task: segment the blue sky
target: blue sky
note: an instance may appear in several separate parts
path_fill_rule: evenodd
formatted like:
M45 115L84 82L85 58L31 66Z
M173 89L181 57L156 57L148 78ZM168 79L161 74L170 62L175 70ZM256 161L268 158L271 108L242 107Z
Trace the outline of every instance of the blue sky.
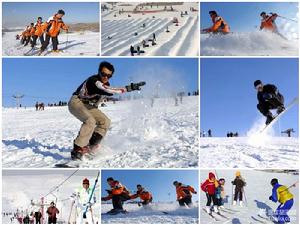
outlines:
M259 29L260 23L260 14L263 10L267 13L272 12L290 18L295 19L298 12L298 2L291 3L287 2L236 2L203 2L200 7L201 25L201 29L209 27L212 25L211 19L208 13L209 11L213 10L217 11L218 14L223 17L225 21L229 24L232 32L251 31ZM288 21L281 18L278 18L276 22L278 26L286 24ZM290 25L298 31L298 24L291 22Z
M227 58L201 59L200 79L201 107L201 130L213 129L213 136L225 136L228 131L238 132L244 135L258 119L263 116L258 111L256 107L257 104L256 91L253 86L253 82L258 79L262 80L265 84L270 83L276 85L285 98L285 103L288 104L293 98L298 96L298 73L298 59L294 58L276 58L262 58L258 59L252 58L246 58L242 59L236 58L229 59ZM281 117L281 130L293 127L298 135L298 105Z
M194 91L198 89L198 59L179 58L173 59L168 58L136 59L100 58L102 59L90 58L73 59L67 58L53 59L47 58L41 59L33 58L29 59L21 58L5 58L3 61L3 75L2 79L3 85L3 106L8 107L14 106L14 102L11 96L15 94L24 94L25 96L22 102L22 106L33 106L36 101L43 101L47 104L49 102L57 102L60 100L67 101L80 84L88 77L97 73L100 61L106 60L115 65L115 73L110 82L112 86L124 86L130 83L131 77L134 82L145 80L149 81L147 87L151 92L155 92L151 86L151 80L165 80L164 84L170 86L181 86L177 81L184 83L184 86L187 91Z
M193 186L199 194L199 190L198 171L196 170L102 170L102 177L101 181L102 191L102 197L107 195L105 189L109 189L106 180L108 177L112 177L116 180L120 181L124 185L131 191L135 192L137 183L142 185L153 194L153 199L155 202L160 201L172 201L176 200L176 190L172 183L176 180L185 184ZM193 196L193 201L198 200L198 194Z
M76 23L99 22L99 3L95 2L76 3L76 2L71 3L63 2L6 2L2 4L2 11L3 15L2 18L2 22L4 27L22 27L28 24L37 20L37 17L41 16L45 20L54 15L59 9L63 9L66 14L63 18L65 23Z

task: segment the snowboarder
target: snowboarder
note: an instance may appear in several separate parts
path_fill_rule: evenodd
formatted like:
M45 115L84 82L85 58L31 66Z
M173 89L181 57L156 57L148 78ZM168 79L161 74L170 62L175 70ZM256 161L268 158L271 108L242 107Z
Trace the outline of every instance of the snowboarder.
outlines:
M42 28L46 33L45 41L43 43L41 49L41 53L46 49L49 44L51 38L54 53L55 52L59 52L58 47L58 36L60 32L61 29L65 30L67 33L69 28L63 21L62 18L65 14L64 10L60 9L55 15L51 17L43 24Z
M71 154L71 158L74 160L82 158L83 154L90 153L95 153L95 150L98 148L101 141L105 135L110 125L110 119L102 112L97 108L102 98L106 96L111 96L114 94L120 94L128 92L141 90L141 86L145 85L145 82L135 83L119 88L110 87L109 79L113 76L114 70L114 66L108 62L104 61L99 64L98 74L89 77L81 84L73 94L68 104L70 113L72 114L83 123L81 127L78 135L74 141L74 145Z
M261 20L260 30L265 30L270 31L276 33L278 33L277 27L275 21L278 16L275 12L274 14L272 13L271 15L267 15L266 12L261 12L260 16L261 16L262 19Z
M177 181L174 181L173 184L176 188L176 190L177 200L180 206L186 206L190 208L192 205L192 194L197 194L196 190L191 186L187 185L183 185L183 184Z
M36 23L34 25L34 34L32 38L32 42L31 47L33 48L36 44L38 37L42 46L44 42L44 37L43 32L44 34L43 27L42 17L38 17L38 19Z
M137 188L136 194L130 196L131 200L132 199L140 198L141 200L142 201L137 204L140 206L142 205L143 206L149 205L152 201L153 199L152 194L143 187L141 187L143 186L139 184L138 183Z
M268 84L264 85L259 79L254 82L254 86L257 91L257 98L258 100L257 109L267 118L265 124L268 125L275 118L270 110L273 109L277 109L277 113L278 115L285 110L284 103L284 98L279 91L276 86L272 84Z
M96 199L95 198L91 198L93 199L93 203L89 202L90 196L92 192L92 188L90 187L90 183L88 179L86 177L82 182L82 187L76 190L76 199L77 213L76 224L82 224L83 222L83 215L86 210L86 220L87 220L88 224L94 224L92 212L92 205L94 204ZM87 212L86 209L86 208L87 206L88 208Z
M209 28L203 29L202 32L206 33L223 34L227 34L231 31L230 30L229 26L222 17L218 15L216 11L209 11L209 14L212 20L213 26Z
M218 186L216 188L216 197L217 205L218 209L223 208L224 208L224 204L225 192L224 186L225 184L225 180L224 178L220 178L218 182Z
M48 219L48 224L55 224L57 223L57 219L56 214L59 214L59 210L56 207L54 202L53 201L50 203L50 207L47 209Z
M213 204L213 208L214 212L218 213L218 203L216 197L216 187L218 186L218 182L217 181L214 173L210 172L209 173L208 179L206 179L204 183L201 184L201 190L205 192L206 194L207 199L206 210L207 213L209 214L213 213L211 211L211 204Z
M131 56L134 56L135 50L134 52L134 48L131 44L130 49Z
M235 174L236 177L235 178L231 183L233 184L231 185L235 185L234 198L233 205L236 205L238 200L241 207L243 206L243 200L244 188L246 185L246 183L244 179L242 178L240 170L239 172L238 170Z
M39 103L37 101L35 105L36 111L40 110L39 109Z
M34 223L38 224L42 224L41 223L42 214L40 210L34 213L34 217L36 222Z
M283 185L280 185L277 178L273 178L271 181L271 184L273 188L272 191L272 195L268 199L274 202L279 202L280 204L276 210L275 213L275 217L277 218L277 222L280 224L290 223L290 218L287 213L292 207L294 202L292 193L290 193L289 188Z
M108 194L108 196L106 197L102 197L101 200L104 201L112 200L113 207L114 208L107 213L111 214L115 214L127 212L123 209L123 203L128 200L130 199L130 193L124 185L123 185L118 181L111 177L109 177L108 179L107 177L107 182L110 187L110 190L106 190Z

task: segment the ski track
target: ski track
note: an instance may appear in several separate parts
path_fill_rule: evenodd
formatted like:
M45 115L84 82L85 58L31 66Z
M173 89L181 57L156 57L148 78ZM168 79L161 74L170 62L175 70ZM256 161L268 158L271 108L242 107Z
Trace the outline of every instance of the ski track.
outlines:
M275 34L261 31L246 33L233 33L226 35L218 35L212 36L208 34L200 34L200 44L201 46L200 55L205 56L266 56L274 55L281 56L298 56L298 40L286 40Z
M145 15L139 14L132 14L131 18L127 17L128 13L118 14L118 12L123 6L117 4L115 7L108 12L106 10L102 15L102 44L101 49L102 55L109 55L130 56L129 46L134 46L141 45L142 40L146 40L152 38L152 34L155 33L157 41L155 46L151 46L144 48L140 48L146 52L141 54L144 56L150 55L172 55L176 54L185 55L199 55L198 48L199 44L198 17L198 13L189 11L189 7L192 6L197 8L199 7L192 3L185 3L179 6L175 5L174 8L175 12L146 13ZM172 21L175 16L179 19L179 26L177 27ZM180 16L180 11L185 11L185 10L189 12L189 15ZM133 3L131 6L125 7L128 10L132 10L135 6ZM165 32L167 26L169 27L170 33ZM141 27L143 23L147 24L145 28ZM107 39L108 35L113 39ZM135 31L138 35L134 36ZM118 15L115 17L112 15L114 14Z
M99 155L91 161L86 160L81 163L81 167L112 167L116 168L127 167L198 167L198 102L197 97L186 97L183 104L175 107L173 99L157 99L155 103L157 107L150 108L150 100L144 99L141 101L136 100L131 102L117 102L116 104L108 103L108 107L100 108L112 121L111 127L106 137L103 142ZM2 157L3 167L7 168L12 167L19 167L23 168L32 167L53 167L56 163L61 163L70 158L70 152L72 148L72 143L78 132L81 123L69 113L67 107L46 107L44 111L36 112L33 108L23 109L3 109L3 124ZM157 105L164 105L162 108Z
M180 208L176 205L174 205L178 203L155 203L150 206L152 208L144 209L139 207L135 204L125 204L124 208L129 212L125 214L111 215L104 215L102 214L101 219L102 224L111 224L109 223L116 224L146 224L144 223L151 224L195 224L199 223L198 214L198 207L196 206L190 209L184 208ZM102 204L101 209L102 213L106 213L108 211L112 208L111 204Z
M277 168L283 165L288 165L289 168L298 168L299 146L298 138L276 137L271 137L271 139L262 146L255 146L248 143L248 137L229 138L225 138L201 138L200 143L200 165L203 167L224 167L237 168L241 167L260 168Z
M289 186L298 180L299 176L285 173L270 172L254 170L242 170L241 173L247 184L245 188L245 191L247 199L247 204L243 207L231 205L231 182L234 178L235 170L217 170L218 176L226 179L225 188L225 192L228 197L226 198L224 206L227 208L238 211L233 214L220 211L223 214L230 219L223 218L214 213L213 215L221 221L214 221L208 214L201 210L200 215L201 224L254 224L261 223L257 220L263 221L268 224L273 224L273 222L264 219L259 216L268 217L266 214L266 210L273 211L278 207L279 203L274 203L268 199L272 192L272 188L270 185L270 181L273 177L277 177L281 184ZM298 210L299 206L299 202L296 200L292 210L288 213L291 219L291 224L299 224L299 214ZM201 175L200 182L204 182L208 175L208 170L201 170L200 177ZM207 201L205 193L201 191L200 200L202 207L204 207ZM295 199L299 199L299 191L297 187L290 190L293 194Z
M69 33L67 38L67 33L61 33L58 38L59 40L59 44L58 48L64 52L57 53L49 52L52 50L52 46L51 41L48 47L45 51L47 56L77 56L81 55L88 56L97 56L100 54L99 33L95 32L87 32L89 31L84 32ZM31 49L30 44L24 47L24 46L20 44L20 41L15 39L15 36L21 32L7 32L2 36L3 47L2 54L5 56L22 56ZM38 39L36 47L39 49L41 46ZM37 54L33 55L37 57ZM37 53L39 52L35 51Z

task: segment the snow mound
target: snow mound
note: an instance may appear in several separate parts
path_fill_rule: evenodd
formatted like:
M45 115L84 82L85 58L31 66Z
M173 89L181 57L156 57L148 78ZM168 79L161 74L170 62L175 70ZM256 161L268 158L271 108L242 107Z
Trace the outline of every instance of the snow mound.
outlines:
M272 55L279 56L298 56L298 40L293 39L289 40L283 38L276 34L267 32L255 31L257 32L245 33L231 33L227 35L219 35L201 34L200 37L201 47L200 54L208 56L221 56L225 55L230 56L247 56L251 55L260 56L268 56Z
M105 224L111 223L116 224L122 223L125 224L141 224L145 223L150 224L194 224L199 223L198 214L199 214L197 205L190 209L177 206L177 203L154 203L149 207L145 209L137 206L136 204L125 204L124 208L129 212L125 214L112 215L102 214L101 218L101 222ZM102 213L105 213L111 209L111 204L102 204L101 209Z
M103 142L99 155L91 161L86 160L82 163L81 167L112 167L116 168L125 167L185 167L198 167L198 97L183 97L183 104L174 105L174 99L169 98L155 99L154 108L150 107L151 99L144 99L131 101L117 102L116 104L108 103L108 107L100 108L112 121L111 127ZM36 167L52 167L58 163L62 163L70 158L70 152L73 145L72 143L79 130L81 123L69 113L67 107L55 107L51 108L46 108L45 111L36 111L32 108L24 109L19 109L3 108L3 122L2 161L4 167Z

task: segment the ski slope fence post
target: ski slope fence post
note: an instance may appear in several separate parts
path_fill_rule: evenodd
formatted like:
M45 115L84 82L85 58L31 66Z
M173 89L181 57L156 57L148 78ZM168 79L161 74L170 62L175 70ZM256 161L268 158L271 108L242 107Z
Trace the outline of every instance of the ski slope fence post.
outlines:
M97 183L98 183L98 179L100 174L100 170L99 170L94 184L91 194L90 194L88 203L85 210L83 214L83 218L85 219L86 218L86 214L88 209L90 206L91 201L93 197L96 187Z

